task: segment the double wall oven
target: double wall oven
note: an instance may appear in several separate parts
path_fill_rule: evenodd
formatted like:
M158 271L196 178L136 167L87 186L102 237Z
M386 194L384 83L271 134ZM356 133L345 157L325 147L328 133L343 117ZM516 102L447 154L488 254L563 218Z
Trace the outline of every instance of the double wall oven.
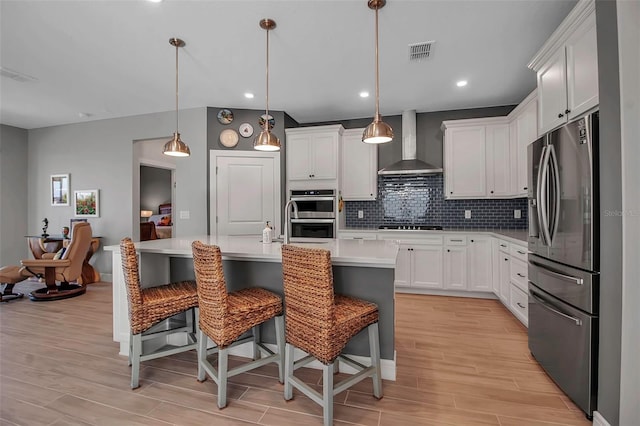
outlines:
M337 212L336 191L332 189L320 189L318 190L290 190L290 200L295 201L297 208L297 214L292 215L291 224L291 237L298 238L302 237L309 238L336 238L336 220Z

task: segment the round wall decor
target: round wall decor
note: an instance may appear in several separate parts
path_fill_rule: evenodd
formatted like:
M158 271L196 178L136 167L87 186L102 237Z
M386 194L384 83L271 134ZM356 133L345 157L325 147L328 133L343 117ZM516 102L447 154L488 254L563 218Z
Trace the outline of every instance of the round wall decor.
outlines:
M239 132L241 136L246 138L251 137L254 131L253 126L249 123L244 122L246 123L242 123L239 127Z
M235 130L231 129L225 129L220 133L219 140L222 145L228 148L234 148L238 143L239 139L239 135Z
M218 112L217 117L218 121L222 124L229 124L233 121L234 117L232 111L228 109L222 109Z

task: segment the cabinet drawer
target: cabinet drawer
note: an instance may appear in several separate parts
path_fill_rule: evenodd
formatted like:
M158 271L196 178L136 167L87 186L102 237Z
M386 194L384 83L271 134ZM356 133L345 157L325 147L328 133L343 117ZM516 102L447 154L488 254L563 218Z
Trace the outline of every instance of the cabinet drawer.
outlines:
M519 288L512 284L510 288L510 309L519 320L526 326L528 325L528 297L527 293L523 291Z
M467 237L464 235L459 236L453 235L448 235L444 237L445 244L448 245L466 245L467 243Z
M417 245L443 245L443 236L441 235L416 234L408 233L409 232L401 233L396 232L392 233L382 232L378 232L378 239L387 240L397 240L400 244Z
M361 239L374 240L377 238L375 232L339 232L338 234L338 238L341 239Z
M498 247L500 251L508 254L510 249L510 243L509 243L506 241L502 240L498 240Z
M528 249L523 246L518 245L514 244L511 244L509 249L509 253L515 258L519 259L525 262L527 262L527 257Z
M510 281L521 289L522 291L527 292L528 284L527 271L528 267L527 264L516 258L512 257L510 264Z

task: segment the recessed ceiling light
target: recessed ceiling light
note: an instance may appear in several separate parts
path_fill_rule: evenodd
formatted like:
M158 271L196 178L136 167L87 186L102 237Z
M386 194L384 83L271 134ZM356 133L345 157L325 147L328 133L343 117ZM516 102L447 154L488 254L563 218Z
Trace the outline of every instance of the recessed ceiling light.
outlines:
M92 116L93 114L85 112L79 112L78 115L79 118L88 118Z
M245 98L249 99L253 99L254 98L254 94L249 92L248 92L244 94Z
M462 87L466 86L468 82L465 80L460 80L462 81L458 81L456 84L458 87Z
M363 91L359 93L359 95L361 98L365 98L369 97L369 92Z
M162 2L162 0L146 0L153 3L158 3Z

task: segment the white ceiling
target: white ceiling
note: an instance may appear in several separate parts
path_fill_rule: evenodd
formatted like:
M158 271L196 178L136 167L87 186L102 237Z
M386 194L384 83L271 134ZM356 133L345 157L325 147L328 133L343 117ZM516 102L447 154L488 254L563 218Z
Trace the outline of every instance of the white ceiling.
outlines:
M300 123L373 116L375 108L374 47L374 12L367 7L367 0L304 0L208 1L166 0L160 3L137 0L86 1L32 0L0 0L1 67L35 78L22 83L4 76L0 78L0 123L28 129L83 121L175 110L175 50L167 41L172 37L182 38L187 44L180 52L180 109L209 106L234 108L265 109L265 31L259 28L259 20L268 16L277 22L277 28L270 33L270 109L285 111ZM382 115L396 115L409 108L419 112L517 104L535 87L535 75L526 65L575 4L575 0L444 0L389 0L380 12L380 108ZM408 61L408 44L435 40L432 58L419 62ZM457 80L468 79L469 85L461 90L455 84ZM364 89L372 94L364 100L357 95ZM256 94L254 100L243 97L247 90Z

